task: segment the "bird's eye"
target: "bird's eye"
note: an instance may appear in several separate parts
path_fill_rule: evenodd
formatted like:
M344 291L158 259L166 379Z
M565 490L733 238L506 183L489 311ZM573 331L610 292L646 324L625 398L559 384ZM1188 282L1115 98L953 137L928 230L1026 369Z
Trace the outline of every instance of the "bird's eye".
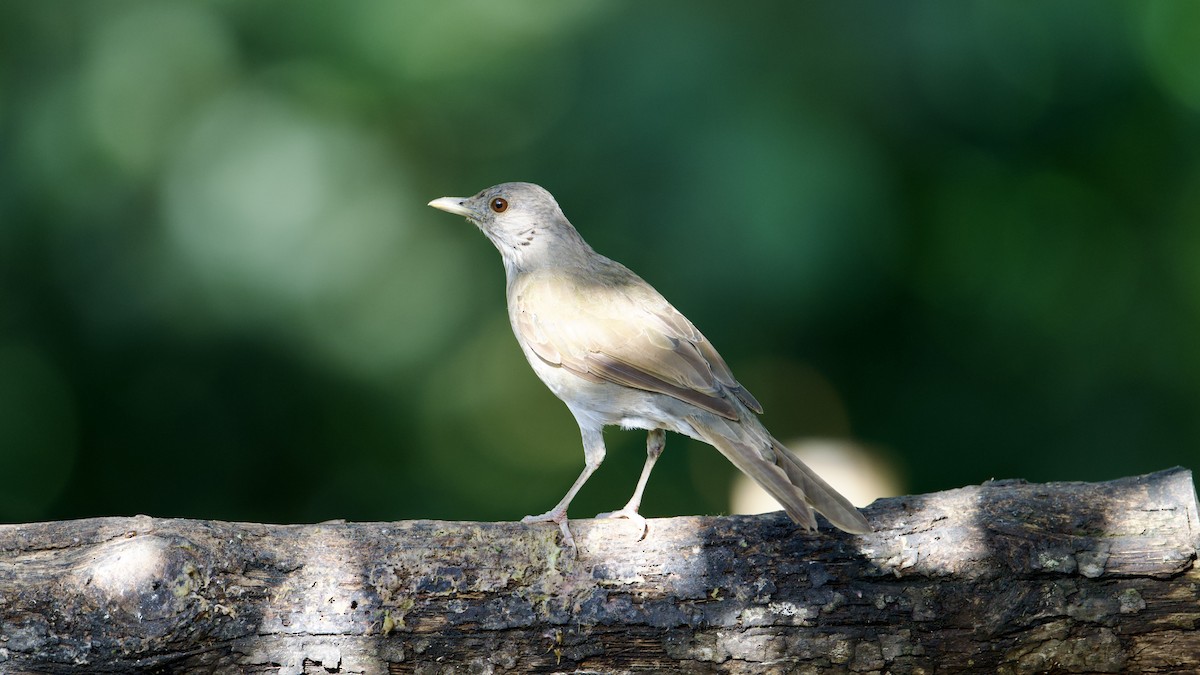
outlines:
M489 207L496 213L502 213L507 210L509 204L505 199L497 197L492 200Z

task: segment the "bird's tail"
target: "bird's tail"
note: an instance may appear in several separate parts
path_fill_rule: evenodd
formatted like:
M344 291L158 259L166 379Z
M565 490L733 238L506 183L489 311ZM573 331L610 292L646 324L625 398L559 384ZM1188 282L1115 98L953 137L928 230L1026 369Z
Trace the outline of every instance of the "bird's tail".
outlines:
M860 534L873 531L865 517L846 499L797 458L752 417L736 423L705 414L704 418L690 418L691 425L738 468L752 478L779 502L793 521L808 530L817 529L813 509L819 512L836 527L849 533Z

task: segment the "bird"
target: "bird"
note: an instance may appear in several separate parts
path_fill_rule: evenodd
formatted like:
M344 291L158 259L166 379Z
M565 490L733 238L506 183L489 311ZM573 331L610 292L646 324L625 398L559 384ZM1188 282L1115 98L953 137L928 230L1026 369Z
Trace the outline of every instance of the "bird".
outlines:
M471 197L442 197L428 202L431 207L466 218L480 230L500 252L505 271L508 314L515 338L536 375L571 411L579 427L584 451L585 467L565 495L549 512L524 517L523 523L554 523L560 528L564 547L575 548L566 513L573 498L605 459L604 426L647 430L647 457L633 494L626 506L597 518L627 518L639 524L644 539L649 527L639 510L649 476L665 445L665 430L709 443L777 500L791 519L803 530L817 529L814 509L840 530L857 535L873 531L863 514L773 437L759 420L762 404L735 379L729 367L705 336L652 286L623 265L596 252L575 229L549 191L533 183L511 182L492 186Z

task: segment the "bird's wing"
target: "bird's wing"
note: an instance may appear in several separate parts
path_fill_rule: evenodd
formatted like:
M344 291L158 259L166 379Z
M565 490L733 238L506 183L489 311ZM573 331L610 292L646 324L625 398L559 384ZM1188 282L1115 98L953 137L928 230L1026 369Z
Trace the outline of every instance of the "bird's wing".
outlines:
M732 396L757 413L762 406L735 380L725 362L697 328L646 283L621 266L618 274L584 279L566 275L532 274L511 289L510 299L513 327L537 356L548 363L558 365L586 379L606 381L674 397L731 420L741 417Z

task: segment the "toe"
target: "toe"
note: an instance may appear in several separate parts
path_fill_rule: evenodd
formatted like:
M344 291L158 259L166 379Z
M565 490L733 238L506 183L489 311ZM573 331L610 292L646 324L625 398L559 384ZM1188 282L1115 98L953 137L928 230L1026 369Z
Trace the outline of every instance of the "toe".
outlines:
M617 511L602 513L597 515L596 518L616 518L627 519L639 525L641 530L639 541L644 540L648 533L648 521L634 509L625 508Z
M619 518L639 521L644 519L636 510L628 508L624 508L616 511L597 514L596 518Z
M563 547L571 549L576 548L574 539L570 532L568 525L568 519L565 512L552 510L548 512L540 515L529 515L522 518L521 522L526 524L545 523L553 523L558 525L562 535Z
M566 521L566 516L565 512L560 512L552 510L539 515L528 515L521 519L521 523L536 523L545 522L560 523Z

